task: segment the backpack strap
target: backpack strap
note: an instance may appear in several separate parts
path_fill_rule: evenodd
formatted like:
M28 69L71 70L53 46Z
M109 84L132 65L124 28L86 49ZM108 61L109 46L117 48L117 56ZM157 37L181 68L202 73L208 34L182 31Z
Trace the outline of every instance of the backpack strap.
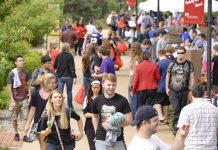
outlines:
M172 70L175 65L176 62L176 58L173 62L173 63L170 69L170 74L169 81L171 81L172 75ZM169 86L171 85L167 85ZM168 87L168 88L169 88L170 87Z
M54 123L58 136L58 137L62 150L64 150L64 147L61 137L58 127L58 126L55 120L54 119Z

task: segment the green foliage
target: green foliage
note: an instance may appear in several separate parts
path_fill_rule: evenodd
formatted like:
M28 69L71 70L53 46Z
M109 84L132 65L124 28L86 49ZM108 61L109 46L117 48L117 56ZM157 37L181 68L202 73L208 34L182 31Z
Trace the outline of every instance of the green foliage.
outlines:
M10 149L6 147L4 148L0 148L0 150L8 150Z
M0 93L0 109L8 109L9 107L10 98L9 93L7 87L4 87L2 91Z
M55 20L57 20L58 19L60 14L60 10L54 9L49 9L48 5L50 1L48 0L30 0L30 1L17 6L14 9L10 16L5 17L5 22L9 27L13 27L14 25L19 29L25 29L25 31L30 32L29 36L23 39L27 39L29 40L35 45L40 44L43 40L43 36L51 31L55 25Z
M34 58L36 58L40 61L39 54L33 53L30 54L29 51L31 46L30 43L34 43L36 45L42 41L45 34L50 33L57 24L57 20L59 20L60 12L60 8L56 9L48 7L50 4L63 2L63 0L0 0L1 5L0 6L0 66L0 91L5 86L6 82L7 76L10 71L14 66L14 57L19 54L25 56L30 63L25 63L29 65L30 71L32 71L34 66L38 66L38 61ZM32 61L28 58L31 57ZM36 56L32 55L36 54Z
M0 8L0 21L4 20L5 17L9 15L10 15L11 11L12 13L13 8L20 4L23 4L21 3L25 2L29 0L0 0L0 5L1 3Z
M68 18L72 18L74 22L80 18L81 17L83 17L84 21L84 23L86 23L90 20L98 20L103 18L109 14L112 10L118 11L119 9L119 4L118 6L115 0L91 0L87 2L87 0L65 0L64 6L63 8L63 12L66 19Z
M34 70L35 69L40 67L41 61L40 63L41 57L41 53L36 51L32 51L34 52L28 53L28 54L24 56L25 64L25 70L27 70L31 75Z
M0 57L0 92L6 84L6 81L8 74L13 66L14 66L12 62L8 61L5 57Z

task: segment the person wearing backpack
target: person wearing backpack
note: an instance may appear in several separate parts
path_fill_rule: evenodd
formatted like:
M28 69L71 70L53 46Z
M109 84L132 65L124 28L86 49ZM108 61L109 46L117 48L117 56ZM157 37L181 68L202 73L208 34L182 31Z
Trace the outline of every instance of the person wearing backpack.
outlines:
M113 11L111 17L111 25L110 23L111 27L111 30L116 32L117 30L118 20L118 16L117 18L116 13L117 12Z
M183 47L179 47L179 49L177 51L177 57L174 61L169 64L166 77L166 92L172 105L173 113L173 121L172 126L174 131L177 131L177 125L180 113L183 107L186 106L189 93L190 90L192 85L194 84L194 69L193 64L189 61L185 59L186 49Z

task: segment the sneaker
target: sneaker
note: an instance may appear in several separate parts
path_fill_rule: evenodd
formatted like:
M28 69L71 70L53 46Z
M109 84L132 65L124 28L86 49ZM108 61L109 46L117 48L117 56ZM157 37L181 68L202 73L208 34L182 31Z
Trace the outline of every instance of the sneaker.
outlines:
M15 134L14 139L15 141L19 141L20 140L19 135L20 134Z
M23 141L29 143L33 141L31 140L29 140L31 139L26 136L24 136L23 139Z

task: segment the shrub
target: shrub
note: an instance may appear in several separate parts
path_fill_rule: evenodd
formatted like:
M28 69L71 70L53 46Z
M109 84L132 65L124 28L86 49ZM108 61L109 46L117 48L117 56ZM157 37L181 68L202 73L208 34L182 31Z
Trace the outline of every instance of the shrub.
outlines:
M24 56L25 62L25 70L27 70L30 74L31 75L34 70L35 69L40 67L41 63L41 53L33 50L33 51L29 53Z
M9 107L10 98L9 93L7 87L4 87L2 91L0 93L0 109L8 109Z

